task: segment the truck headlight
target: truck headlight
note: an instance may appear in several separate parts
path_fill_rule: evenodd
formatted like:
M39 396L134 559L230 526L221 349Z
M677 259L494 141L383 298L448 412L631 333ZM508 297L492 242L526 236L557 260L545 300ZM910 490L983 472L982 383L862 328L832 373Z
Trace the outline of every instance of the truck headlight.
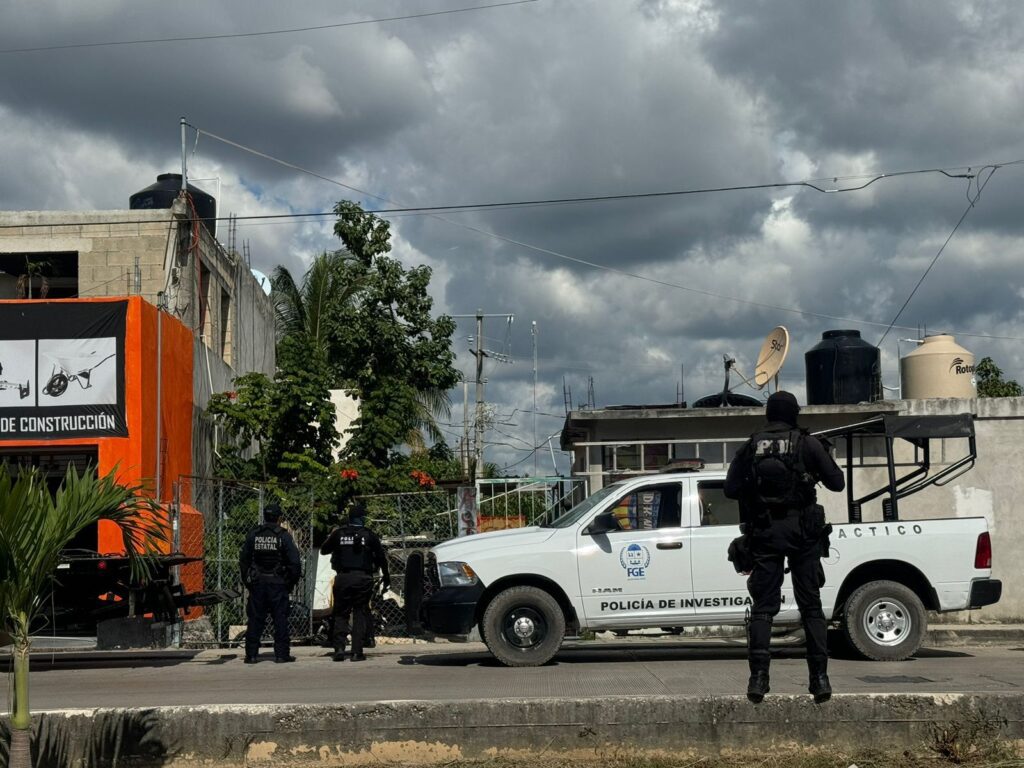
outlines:
M443 587L461 587L472 586L478 583L477 576L471 567L466 563L458 561L438 562L439 583Z

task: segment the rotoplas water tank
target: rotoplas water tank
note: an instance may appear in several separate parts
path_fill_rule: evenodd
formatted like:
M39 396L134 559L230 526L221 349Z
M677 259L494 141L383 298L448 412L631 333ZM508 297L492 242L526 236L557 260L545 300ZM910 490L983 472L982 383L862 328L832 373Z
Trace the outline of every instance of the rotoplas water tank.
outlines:
M831 330L823 333L821 341L805 354L807 401L809 405L822 404L853 404L863 402L871 402L881 399L881 370L879 349L862 339L858 330Z
M906 399L945 398L972 398L977 397L974 354L955 343L953 335L928 335L919 346L900 360L901 384L901 396Z
M129 209L166 209L171 207L181 190L182 175L178 173L159 174L155 183L131 195L129 201ZM189 182L187 189L192 198L197 214L212 235L216 235L216 198Z

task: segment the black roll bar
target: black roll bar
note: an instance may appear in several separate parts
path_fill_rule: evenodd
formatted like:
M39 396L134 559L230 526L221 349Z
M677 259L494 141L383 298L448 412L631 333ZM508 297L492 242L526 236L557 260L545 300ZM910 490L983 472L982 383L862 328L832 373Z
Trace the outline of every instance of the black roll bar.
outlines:
M950 416L905 416L883 415L860 422L811 433L819 437L844 437L846 445L846 485L849 523L862 523L862 505L883 495L883 520L887 522L899 520L898 501L931 486L942 487L976 466L977 447L972 414L958 414ZM858 437L882 437L885 441L887 472L887 484L858 498L854 498L853 479L853 438ZM966 455L932 475L930 440L944 438L968 438L968 451ZM921 450L922 456L914 469L898 478L895 463L895 439L905 439Z

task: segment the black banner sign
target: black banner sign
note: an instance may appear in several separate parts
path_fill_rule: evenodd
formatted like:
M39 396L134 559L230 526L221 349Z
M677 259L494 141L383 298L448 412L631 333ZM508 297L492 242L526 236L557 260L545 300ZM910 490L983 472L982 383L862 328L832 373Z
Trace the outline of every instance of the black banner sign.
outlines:
M39 301L0 304L0 440L128 436L125 413L125 337L127 302L63 303Z

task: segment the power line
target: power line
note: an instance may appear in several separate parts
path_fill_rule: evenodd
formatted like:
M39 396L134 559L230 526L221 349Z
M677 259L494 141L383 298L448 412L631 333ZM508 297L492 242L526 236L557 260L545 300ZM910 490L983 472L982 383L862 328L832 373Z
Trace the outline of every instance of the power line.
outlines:
M999 166L987 166L980 170L978 176L978 185L976 193L972 198L968 189L968 205L948 236L898 311L889 324L876 346L880 347L885 338L898 320L924 281L967 216L981 196L981 192L994 175ZM990 171L982 182L981 175L986 170Z
M396 206L388 209L369 210L365 212L383 216L399 213L420 213L461 229L539 253L622 276L709 297L770 310L846 323L880 327L887 327L884 323L845 317L754 301L655 278L565 254L508 237L438 215L437 211L459 212L494 207L532 206L611 201L615 200L790 187L806 187L822 193L832 193L858 191L880 180L912 175L937 173L953 179L962 178L971 181L978 177L970 172L974 166L960 166L947 169L935 168L879 173L872 175L831 177L835 184L840 180L869 179L860 185L842 188L822 188L819 179L656 192L525 201L502 203L480 203L461 206L432 206L404 207L390 199L331 178L189 124L196 132L270 161L360 194ZM289 219L316 216L335 216L332 211L300 214L261 214L234 218L235 221L257 219ZM956 332L959 336L1020 341L1024 337ZM991 169L985 184L997 168L1024 164L1024 159L1010 161L985 165L982 169ZM13 227L62 226L51 224L0 225L0 229ZM895 327L905 330L917 330L908 326L896 326L894 322L888 325L886 333ZM91 222L87 223L152 223L142 220L123 222ZM87 222L65 224L70 227ZM951 173L965 169L966 173ZM157 219L158 224L167 219Z
M269 36L333 29L380 23L408 20L447 15L533 3L539 0L509 0L505 2L397 16L329 24L241 33L230 33L162 38L139 39L135 40L69 44L8 49L0 49L0 54L7 54L135 45L162 43L202 41Z
M478 204L474 206L448 206L413 208L395 208L377 213L421 212L450 225L526 249L615 274L701 295L766 309L839 322L884 327L884 323L842 317L765 303L699 289L619 269L537 246L438 215L436 211L461 211L485 208L594 202L627 199L634 197L643 198L791 187L806 187L822 193L848 192L861 190L880 180L919 174L938 173L951 178L975 179L976 175L971 173L972 167L961 166L950 169L934 168L882 173L857 177L843 177L845 181L856 178L867 179L863 184L842 188L825 188L816 183L816 179L792 182L783 182L660 192L524 201L509 203ZM202 131L211 137L285 166L358 193L394 205L400 205L392 200L308 170L211 133ZM960 336L1024 341L1024 337L1002 336L957 332ZM981 167L994 169L1024 163L1024 158L1002 163L994 163ZM966 170L959 175L949 171ZM840 177L833 177L833 183L838 183ZM909 327L899 327L906 330L915 330ZM895 319L886 332L894 326Z

